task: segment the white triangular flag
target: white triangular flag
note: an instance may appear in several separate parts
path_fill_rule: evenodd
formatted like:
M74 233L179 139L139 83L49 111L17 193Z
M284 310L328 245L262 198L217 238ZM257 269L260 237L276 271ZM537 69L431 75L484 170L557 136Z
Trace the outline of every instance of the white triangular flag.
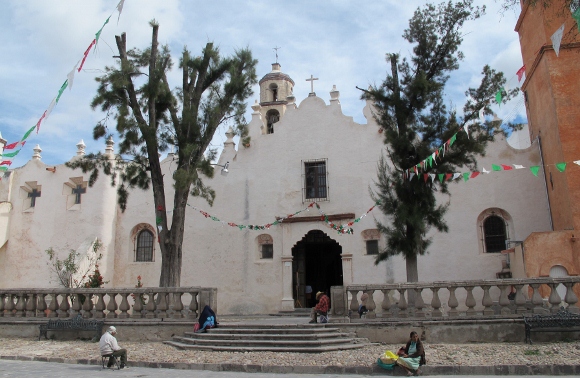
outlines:
M119 12L118 21L119 21L121 13L122 13L122 11L125 0L121 0L117 6L118 7L116 7Z
M483 123L485 122L484 111L485 108L483 106L479 111L479 117L481 122Z
M580 165L580 160L575 160L577 161L574 161L572 162L578 165Z
M47 110L46 111L45 121L47 120L50 114L54 108L56 104L56 96L51 102Z
M415 175L415 173L410 173L409 180L410 182L412 180Z
M525 168L525 167L521 165L513 164L514 168L517 169L521 169Z
M431 181L433 181L434 183L436 175L434 174L429 174L429 175L431 179Z
M558 57L559 55L560 44L562 39L565 26L565 24L562 24L562 25L551 37L552 44L555 52Z
M468 130L469 124L466 123L463 128L467 135L467 136L469 140L469 134Z
M432 154L432 160L434 161L435 165L437 165L436 158L436 154L434 151Z
M68 85L69 90L72 90L72 86L73 86L75 72L79 62L77 62L71 72L67 75Z
M488 171L484 168L482 168L482 173L488 174L491 172L489 171Z
M453 180L454 180L461 177L462 176L461 173L454 173L452 179Z

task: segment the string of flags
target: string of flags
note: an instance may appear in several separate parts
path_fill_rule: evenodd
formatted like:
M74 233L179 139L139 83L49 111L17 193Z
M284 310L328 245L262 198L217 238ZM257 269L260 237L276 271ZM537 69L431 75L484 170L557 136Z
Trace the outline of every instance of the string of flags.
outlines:
M12 163L12 161L19 153L29 137L36 128L37 135L42 123L47 121L54 108L58 103L61 97L66 89L72 90L75 72L81 72L84 64L92 48L97 46L99 39L104 28L107 24L115 11L114 10L106 20L100 29L96 32L94 37L80 60L76 63L71 71L67 75L67 77L61 86L56 96L51 101L47 109L42 114L36 124L26 131L22 138L19 141L8 144L4 147L4 151L9 150L14 150L16 151L5 153L0 151L0 180L1 180L5 172ZM116 7L116 9L119 13L118 20L120 19L125 0L121 0Z
M308 206L284 217L277 217L275 221L262 225L247 225L224 221L194 206L188 204L186 205L197 211L207 219L222 223L222 225L237 228L240 230L244 230L244 229L257 231L262 230L267 230L274 226L281 224L286 220L294 217L299 214L309 210L311 208L316 207L320 215L320 220L325 222L329 228L331 228L339 234L353 234L354 232L352 226L359 222L371 212L373 211L376 206L380 204L378 200L375 204L359 217L344 224L337 224L329 220L328 215L323 212L319 204L315 202L310 203ZM157 225L161 223L161 217L157 217Z
M430 173L418 174L412 173L406 177L409 181L413 180L416 176L418 181L422 178L425 183L432 182L436 182L437 179L442 183L446 181L451 181L459 179L463 179L464 182L477 177L481 174L488 174L492 172L518 170L527 168L522 165L514 164L509 165L503 164L495 165L497 164L491 164L491 170L487 170L484 166L481 171L473 171L460 173L456 172L452 173L448 173L428 174ZM537 177L540 169L542 167L554 166L559 172L564 172L568 166L568 162L561 162L559 163L546 165L542 166L538 165L528 167L532 174ZM580 160L576 160L571 163L580 166Z

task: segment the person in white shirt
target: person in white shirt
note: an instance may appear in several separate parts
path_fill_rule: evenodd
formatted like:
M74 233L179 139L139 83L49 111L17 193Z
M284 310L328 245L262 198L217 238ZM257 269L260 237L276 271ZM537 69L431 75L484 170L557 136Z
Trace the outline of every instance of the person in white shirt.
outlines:
M114 326L110 326L108 330L103 334L100 340L99 345L100 351L102 356L112 354L113 356L120 357L121 361L120 367L121 369L128 368L126 365L127 361L127 351L119 346L115 337L116 333L116 329ZM114 363L114 359L110 356L107 367L112 367Z

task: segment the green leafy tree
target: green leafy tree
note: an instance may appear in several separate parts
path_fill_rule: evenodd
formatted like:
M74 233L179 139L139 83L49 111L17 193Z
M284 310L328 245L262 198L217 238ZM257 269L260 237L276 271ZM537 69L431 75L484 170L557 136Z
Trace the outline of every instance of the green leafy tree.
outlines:
M430 241L426 234L432 227L441 232L447 232L448 228L444 218L449 203L437 203L437 192L448 194L448 182L424 182L422 178L411 180L404 177L404 172L426 158L457 133L455 144L429 172L433 174L454 172L461 168L476 169L476 158L484 154L487 144L503 131L499 122L479 122L479 111L482 107L486 115L493 115L489 102L505 83L504 75L486 66L482 70L482 79L478 88L469 88L466 92L467 99L463 109L463 117L459 116L455 109L447 107L444 102L444 92L450 73L457 69L464 54L459 50L462 40L461 28L465 22L479 18L484 14L486 8L474 7L471 0L451 1L437 5L429 4L416 10L402 36L414 46L409 58L402 58L397 54L387 54L387 61L390 65L390 73L381 85L372 87L362 95L374 102L377 122L382 126L387 156L383 156L378 165L377 187L372 193L387 218L385 222L377 221L377 227L386 238L386 247L380 251L375 261L377 263L400 253L406 260L407 282L418 282L417 258L427 252ZM517 90L508 93L504 92L502 102L506 102ZM464 131L456 133L469 123L469 137Z
M114 114L116 119L116 130L121 140L119 145L120 155L113 159L105 154L90 154L67 165L90 173L89 185L93 185L100 172L110 175L112 185L117 185L118 201L122 211L126 209L129 192L133 188L147 189L152 188L154 206L150 210L156 214L162 260L160 287L174 287L180 285L186 203L190 195L202 197L212 204L216 193L202 182L202 175L213 177L213 168L210 163L217 151L208 148L217 128L229 122L234 125L244 144L249 142L247 135L247 125L244 120L245 102L252 94L251 86L256 83L255 67L257 63L248 49L237 50L231 57L223 58L214 43L207 43L200 56L192 56L187 49L183 50L179 64L182 74L182 85L171 90L167 75L172 66L171 56L167 46L158 47L158 24L152 20L152 41L150 47L142 51L135 49L127 51L126 34L116 36L119 64L115 67L106 67L105 74L97 79L99 86L97 94L93 100L92 107ZM164 179L158 155L171 146L175 147L174 194L172 204L166 204ZM94 139L107 138L109 134L105 122L99 122L94 129Z
M571 10L573 12L580 7L580 0L526 0L530 6L534 7L539 6L543 8L556 7L560 8L563 11ZM511 10L518 11L521 9L522 0L495 0L500 3L503 11Z
M92 269L98 269L98 263L103 255L98 251L102 248L102 244L97 237L92 244L91 248L85 255L81 256L81 253L71 249L65 258L61 260L58 256L58 254L52 247L45 251L49 259L48 264L53 274L57 277L59 284L66 288L73 288L86 287L87 280L87 276Z

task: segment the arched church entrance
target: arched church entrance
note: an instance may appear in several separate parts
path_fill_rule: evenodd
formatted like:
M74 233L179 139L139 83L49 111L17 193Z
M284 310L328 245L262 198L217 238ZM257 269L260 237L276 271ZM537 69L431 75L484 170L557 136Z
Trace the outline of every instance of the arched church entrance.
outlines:
M293 264L293 298L295 307L312 307L315 303L315 296L316 292L320 291L330 294L330 286L338 286L343 285L342 258L341 260L342 247L338 243L323 232L319 230L311 230L292 248ZM311 286L312 292L310 296L306 291L307 286Z

